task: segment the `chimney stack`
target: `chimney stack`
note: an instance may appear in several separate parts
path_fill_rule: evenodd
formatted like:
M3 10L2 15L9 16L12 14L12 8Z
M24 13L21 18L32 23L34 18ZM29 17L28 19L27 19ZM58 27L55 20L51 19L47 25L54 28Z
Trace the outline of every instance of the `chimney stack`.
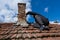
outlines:
M28 25L25 20L25 18L26 12L25 14L26 4L24 3L18 3L18 21L20 25L24 26L28 26Z

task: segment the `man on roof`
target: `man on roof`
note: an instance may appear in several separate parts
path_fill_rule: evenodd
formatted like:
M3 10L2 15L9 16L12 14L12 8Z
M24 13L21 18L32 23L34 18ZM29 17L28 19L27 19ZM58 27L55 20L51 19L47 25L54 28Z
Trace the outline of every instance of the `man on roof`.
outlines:
M34 12L29 12L26 14L26 22L29 24L30 24L30 25L33 24L33 26L39 28L40 30L49 30L48 24L49 25L49 20L46 17L42 16L42 15ZM30 15L30 17L28 15ZM31 20L31 19L33 19ZM29 18L28 18L29 17ZM29 19L30 18L30 19ZM32 20L33 20L33 21Z

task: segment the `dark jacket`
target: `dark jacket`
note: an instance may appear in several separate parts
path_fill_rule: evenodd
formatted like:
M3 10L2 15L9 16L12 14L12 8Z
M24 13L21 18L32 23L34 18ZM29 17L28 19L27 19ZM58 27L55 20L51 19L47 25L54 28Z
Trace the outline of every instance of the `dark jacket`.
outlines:
M49 24L49 20L45 17L40 14L33 12L29 12L25 15L31 14L29 15L33 15L33 17L34 17L36 22L40 25L43 25L48 26ZM29 23L26 21L29 25L31 23Z

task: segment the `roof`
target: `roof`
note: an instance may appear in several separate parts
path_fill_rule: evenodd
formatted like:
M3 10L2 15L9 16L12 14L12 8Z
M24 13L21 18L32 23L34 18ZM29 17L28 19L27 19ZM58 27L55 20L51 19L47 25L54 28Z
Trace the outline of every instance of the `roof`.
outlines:
M34 26L32 25L28 27L17 26L7 27L1 27L0 30L0 40L9 40L7 39L12 40L16 40L14 39L21 40L60 40L60 25L51 24L49 25L50 29L49 31L45 30L44 31L40 31L40 29L32 27Z
M16 24L14 23L0 23L0 25L12 24Z

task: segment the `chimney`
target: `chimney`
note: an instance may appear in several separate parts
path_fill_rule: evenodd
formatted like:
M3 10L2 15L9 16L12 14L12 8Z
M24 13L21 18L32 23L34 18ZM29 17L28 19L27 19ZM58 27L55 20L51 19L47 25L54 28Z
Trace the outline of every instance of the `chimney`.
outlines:
M28 26L28 25L25 20L25 18L26 12L25 14L26 4L24 3L18 3L18 21L20 25L24 26Z

